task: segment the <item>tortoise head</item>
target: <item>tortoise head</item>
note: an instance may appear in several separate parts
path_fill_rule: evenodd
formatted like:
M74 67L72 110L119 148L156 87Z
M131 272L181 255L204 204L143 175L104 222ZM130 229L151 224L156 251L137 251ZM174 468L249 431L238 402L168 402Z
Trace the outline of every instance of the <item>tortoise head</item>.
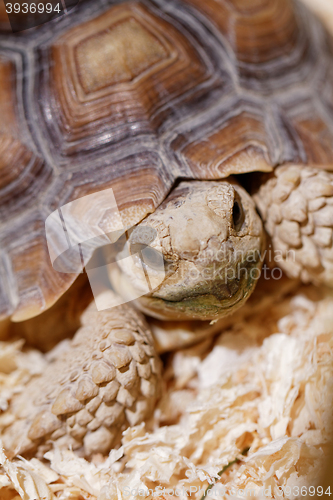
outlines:
M218 182L200 181L181 182L171 193L160 207L135 227L130 236L129 241L118 255L118 267L112 266L110 275L114 288L127 300L141 296L136 302L145 312L158 318L181 319L191 318L204 319L213 319L229 314L241 306L251 293L260 274L264 236L261 220L256 212L254 204L248 193L235 182L227 180ZM147 280L151 291L143 295L147 288Z

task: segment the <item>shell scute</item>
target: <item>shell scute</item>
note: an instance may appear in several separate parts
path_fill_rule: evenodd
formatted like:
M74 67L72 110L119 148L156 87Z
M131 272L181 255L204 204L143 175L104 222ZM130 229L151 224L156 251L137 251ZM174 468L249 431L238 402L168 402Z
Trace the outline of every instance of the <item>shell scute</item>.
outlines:
M48 133L48 147L52 148L52 154L59 156L59 162L67 166L69 156L72 163L83 152L92 151L96 157L100 149L103 154L107 148L111 154L116 147L118 151L122 149L122 143L143 134L155 134L156 130L167 117L165 108L169 109L168 116L173 110L173 102L182 98L183 94L207 79L207 70L197 52L180 32L137 2L115 5L102 15L70 29L57 39L48 49L48 57L55 61L50 70L50 77L47 81L42 73L38 87L42 93L40 112ZM49 99L53 100L58 104L50 109ZM160 119L161 108L164 114Z
M268 171L284 163L309 164L331 169L333 160L333 43L321 25L299 2L288 0L181 0L109 1L95 0L84 4L68 15L32 30L16 34L0 34L0 218L5 220L0 224L0 318L12 315L14 320L23 320L38 314L52 305L71 285L78 271L72 272L73 255L63 254L63 273L53 269L49 258L44 223L50 214L67 204L86 196L112 188L124 227L135 225L162 203L177 178L214 179L255 170ZM112 230L112 213L100 206L95 226L105 233ZM91 214L82 204L81 220L88 226ZM86 263L92 253L82 253ZM58 227L53 227L55 241L58 235Z

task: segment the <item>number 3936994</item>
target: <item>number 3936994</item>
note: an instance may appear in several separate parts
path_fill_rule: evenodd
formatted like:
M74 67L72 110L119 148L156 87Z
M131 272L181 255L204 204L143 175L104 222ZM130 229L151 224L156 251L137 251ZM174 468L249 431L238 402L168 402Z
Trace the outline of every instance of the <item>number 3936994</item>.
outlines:
M78 4L79 0L52 0L36 2L30 0L11 2L7 2L4 0L6 12L13 32L18 32L37 27L65 14Z

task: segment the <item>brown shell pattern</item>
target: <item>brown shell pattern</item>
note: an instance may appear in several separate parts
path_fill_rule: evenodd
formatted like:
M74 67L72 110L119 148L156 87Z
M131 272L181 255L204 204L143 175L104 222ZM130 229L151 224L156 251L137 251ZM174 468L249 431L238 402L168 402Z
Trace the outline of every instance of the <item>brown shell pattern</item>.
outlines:
M35 29L9 35L0 11L0 162L0 318L12 315L14 320L21 320L37 314L52 304L73 282L75 274L60 273L52 268L46 243L45 220L56 209L83 196L112 187L124 225L135 225L162 202L178 177L193 179L218 179L232 174L258 170L269 171L275 166L288 163L316 165L332 170L333 159L333 43L321 25L297 0L151 0L135 1L95 0L80 3L79 7L64 17ZM108 215L100 208L97 225L102 228Z

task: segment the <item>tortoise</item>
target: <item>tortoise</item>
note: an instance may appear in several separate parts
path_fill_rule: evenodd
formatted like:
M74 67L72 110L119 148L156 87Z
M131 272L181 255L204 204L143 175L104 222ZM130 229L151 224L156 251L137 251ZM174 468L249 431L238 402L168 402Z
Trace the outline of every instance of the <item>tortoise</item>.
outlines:
M75 295L71 286L86 265L96 301L83 315L83 324L72 341L52 350L44 373L28 382L24 393L14 398L2 424L4 445L13 454L46 451L55 441L58 446L70 446L87 456L97 452L105 453L118 443L124 427L137 424L149 415L161 390L161 368L149 327L140 311L159 320L187 320L214 321L238 310L249 298L258 280L267 242L271 240L279 265L288 276L321 285L333 286L332 226L333 222L333 41L318 20L297 0L131 0L96 0L83 2L69 14L26 32L7 34L3 22L0 38L0 150L1 249L0 272L0 317L22 325L60 303L69 294L84 302L80 289ZM56 323L65 322L58 309ZM107 289L109 279L116 294Z

